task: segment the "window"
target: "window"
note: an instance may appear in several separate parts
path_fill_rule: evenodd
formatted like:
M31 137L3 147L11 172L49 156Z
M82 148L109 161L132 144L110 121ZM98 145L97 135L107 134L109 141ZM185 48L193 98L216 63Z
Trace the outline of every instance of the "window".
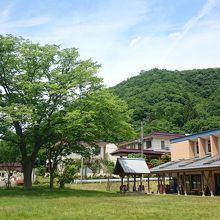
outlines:
M152 147L151 142L152 141L146 141L146 148L151 148Z
M198 142L195 142L195 155L198 155L199 153L199 147Z
M211 151L211 144L209 139L207 142L207 153L210 153Z
M197 174L193 174L195 175L191 175L191 186L192 190L201 190L201 175Z
M161 149L163 149L164 151L165 147L165 141L161 141Z

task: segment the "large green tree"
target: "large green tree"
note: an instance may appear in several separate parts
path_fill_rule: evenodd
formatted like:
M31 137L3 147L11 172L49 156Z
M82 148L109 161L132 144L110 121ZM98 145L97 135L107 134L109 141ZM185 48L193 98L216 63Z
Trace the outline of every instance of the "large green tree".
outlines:
M58 141L63 141L69 143L66 138L73 137L70 142L91 141L97 138L104 138L107 134L111 134L111 139L119 139L127 134L132 133L132 129L128 124L128 113L126 113L126 107L123 103L121 110L116 102L113 110L101 103L106 98L111 99L112 95L108 94L104 91L100 99L95 98L97 93L102 87L102 80L95 75L101 66L91 60L80 60L78 51L74 48L62 49L58 46L54 45L41 45L22 38L9 35L4 36L0 35L0 88L1 92L0 97L0 138L4 140L12 143L20 150L22 163L24 174L24 186L26 190L32 188L31 176L32 170L40 148L46 148ZM118 122L110 116L115 117L114 109L121 114L120 123L127 131L112 122ZM100 101L96 106L90 105L90 98L91 96L91 103L95 104ZM100 129L104 129L112 132L105 132ZM106 125L101 125L104 120ZM99 120L99 114L102 119L103 120ZM98 120L95 124L93 120ZM114 135L118 130L118 135ZM86 106L90 106L89 110Z

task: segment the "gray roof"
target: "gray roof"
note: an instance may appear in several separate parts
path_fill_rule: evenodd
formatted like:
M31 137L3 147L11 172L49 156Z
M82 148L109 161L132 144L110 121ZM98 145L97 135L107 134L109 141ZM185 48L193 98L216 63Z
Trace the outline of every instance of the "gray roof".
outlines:
M182 159L175 161L171 161L153 168L150 171L153 173L157 173L170 171L187 170L197 169L214 168L220 168L220 155L219 155L212 157L210 156L212 155L206 155L206 156L201 158L197 157L192 159Z
M141 158L118 158L117 161L114 171L114 174L149 174L150 172L150 171L146 163L145 159Z

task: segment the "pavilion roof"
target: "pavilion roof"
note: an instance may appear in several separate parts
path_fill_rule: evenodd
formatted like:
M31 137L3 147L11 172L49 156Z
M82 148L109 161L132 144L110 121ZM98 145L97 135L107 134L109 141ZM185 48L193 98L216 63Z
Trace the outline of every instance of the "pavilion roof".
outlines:
M150 171L146 163L145 159L141 158L118 158L116 164L114 171L114 174L124 174L122 175L131 174L149 174L150 172Z

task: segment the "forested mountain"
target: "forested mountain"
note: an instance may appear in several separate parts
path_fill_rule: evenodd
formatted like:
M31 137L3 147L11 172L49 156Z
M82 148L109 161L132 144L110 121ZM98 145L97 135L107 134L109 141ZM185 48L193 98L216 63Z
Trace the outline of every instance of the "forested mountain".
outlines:
M209 69L204 69L181 71L173 71L154 69L147 71L142 71L139 75L122 82L114 87L110 88L113 92L128 103L129 108L133 110L132 120L137 131L140 130L140 121L144 120L144 131L147 132L155 131L178 132L188 133L197 132L209 129L220 127L220 68L211 68Z

